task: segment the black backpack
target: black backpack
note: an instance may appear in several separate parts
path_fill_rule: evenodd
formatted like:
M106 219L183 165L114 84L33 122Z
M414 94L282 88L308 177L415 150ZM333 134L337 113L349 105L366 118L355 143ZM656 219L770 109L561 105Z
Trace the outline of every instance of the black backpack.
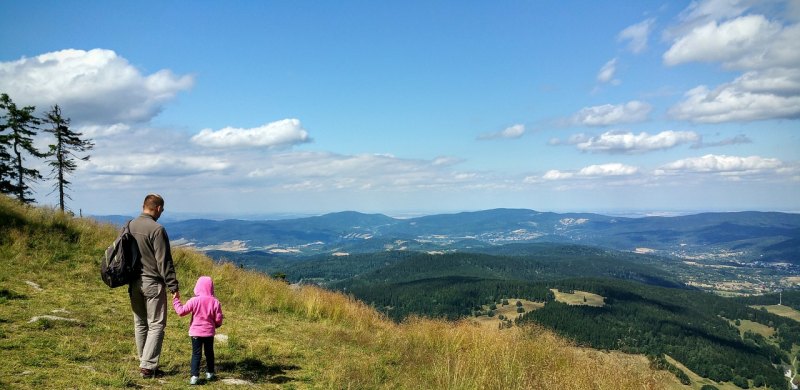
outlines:
M114 288L128 284L138 276L140 265L140 255L137 243L130 231L129 225L131 221L129 221L122 229L119 235L115 240L112 245L107 248L101 262L101 268L100 272L102 280L110 287Z

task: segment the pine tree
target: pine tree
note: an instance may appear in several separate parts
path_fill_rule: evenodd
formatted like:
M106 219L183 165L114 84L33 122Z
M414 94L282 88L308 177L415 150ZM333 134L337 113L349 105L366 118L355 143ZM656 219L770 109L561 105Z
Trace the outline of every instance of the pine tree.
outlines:
M13 183L15 179L15 175L11 163L11 156L9 152L10 140L10 136L3 133L7 130L4 126L0 125L0 193L5 194L10 194L14 192L14 187ZM1 118L5 119L5 114Z
M73 173L77 167L76 160L88 161L90 156L79 157L74 153L79 152L85 152L91 150L95 145L89 140L83 140L80 138L83 134L72 131L69 127L70 119L62 117L61 110L58 105L54 105L49 112L47 112L44 121L52 126L43 131L53 134L55 138L55 144L51 144L50 148L48 164L52 167L52 178L56 180L54 192L57 190L59 195L59 204L61 211L65 211L65 198L72 199L66 192L71 182L67 180L67 176Z
M33 144L33 138L36 134L37 126L41 124L41 120L34 115L35 106L26 106L20 109L16 105L7 94L3 93L0 97L0 109L5 110L4 120L0 124L0 132L3 136L2 142L5 147L12 146L14 156L9 155L10 164L2 170L8 170L9 193L15 194L18 200L27 203L32 202L34 198L30 198L31 190L28 184L28 180L34 181L42 179L41 174L35 169L25 167L25 152L34 157L43 158L47 155L38 151ZM16 183L12 182L15 178Z

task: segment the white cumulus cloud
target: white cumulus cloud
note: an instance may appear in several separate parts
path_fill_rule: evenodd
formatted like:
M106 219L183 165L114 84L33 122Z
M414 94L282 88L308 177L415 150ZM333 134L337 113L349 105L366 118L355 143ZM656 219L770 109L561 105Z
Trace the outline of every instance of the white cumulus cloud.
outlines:
M169 70L163 69L149 75L143 74L126 60L110 50L94 49L89 51L69 49L43 54L35 57L0 63L0 89L10 95L19 105L33 105L42 109L58 103L75 125L108 124L146 122L160 113L166 103L173 99L177 93L192 88L195 78L190 75L176 75Z
M751 174L777 170L785 166L780 160L772 158L766 158L758 156L750 156L746 157L708 154L707 155L679 160L666 164L656 170L656 174L660 175L669 174L692 173L707 173L728 175L735 174Z
M608 163L606 164L591 165L576 171L571 171L549 170L542 177L542 179L551 181L555 180L576 179L588 179L608 177L630 176L638 173L639 169L636 167L619 163Z
M628 49L634 53L640 53L647 48L648 39L655 23L655 19L650 18L628 27L619 33L618 40L623 41L628 41Z
M228 127L219 130L205 129L191 138L191 142L201 146L212 148L237 148L260 147L275 148L310 142L310 137L298 119L285 119L253 128L247 129Z
M721 23L711 21L695 28L686 35L677 39L663 56L665 64L674 65L690 62L721 62L728 68L741 69L760 69L778 66L796 66L800 60L800 25L785 26L777 21L771 21L762 15L748 15Z
M585 167L578 171L578 176L589 177L619 176L624 176L636 174L639 168L619 163L606 163L608 164L593 165Z
M702 123L716 123L734 121L750 121L780 118L800 118L800 69L787 69L779 68L765 71L754 71L746 73L730 83L724 84L712 90L703 85L694 88L686 92L683 100L670 108L669 113L673 118Z
M483 134L478 137L478 140L505 139L516 139L522 137L525 133L526 130L524 125L520 124L516 124L497 132Z
M669 109L671 118L700 123L714 123L779 119L795 119L800 117L800 26L788 11L792 4L784 1L762 2L747 0L722 1L709 0L692 3L682 14L680 23L670 31L668 37L672 42L671 47L663 55L664 63L671 66L693 62L717 63L727 69L743 71L733 81L716 86L699 85L684 93L684 99ZM787 12L774 12L784 8Z
M631 101L627 103L616 105L609 104L584 108L572 116L571 121L573 124L589 126L605 126L624 123L633 123L646 121L653 107L646 103L638 101Z
M576 147L583 151L593 152L614 153L625 153L632 154L667 149L683 144L690 143L698 143L702 138L694 132L686 131L673 131L669 130L654 134L643 132L636 134L629 132L614 131L606 132L598 136L587 138L583 136L574 137L569 141L577 146Z

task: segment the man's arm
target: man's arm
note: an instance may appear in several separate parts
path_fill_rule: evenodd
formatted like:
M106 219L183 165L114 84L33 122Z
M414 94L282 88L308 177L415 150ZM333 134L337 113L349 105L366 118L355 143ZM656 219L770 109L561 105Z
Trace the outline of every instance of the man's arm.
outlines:
M156 232L153 247L159 273L162 277L169 291L174 294L179 290L179 285L173 263L168 235L163 227L160 227Z

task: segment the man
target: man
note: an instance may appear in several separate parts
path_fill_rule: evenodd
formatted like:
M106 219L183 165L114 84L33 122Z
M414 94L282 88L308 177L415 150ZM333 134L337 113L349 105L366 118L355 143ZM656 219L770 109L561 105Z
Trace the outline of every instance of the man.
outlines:
M164 211L164 199L158 194L149 194L144 199L142 215L130 222L130 230L137 243L141 257L141 276L129 284L129 293L134 319L135 340L140 361L140 372L143 378L155 378L161 352L167 317L167 289L175 297L179 297L179 286L172 259L169 239L164 227L156 222Z

